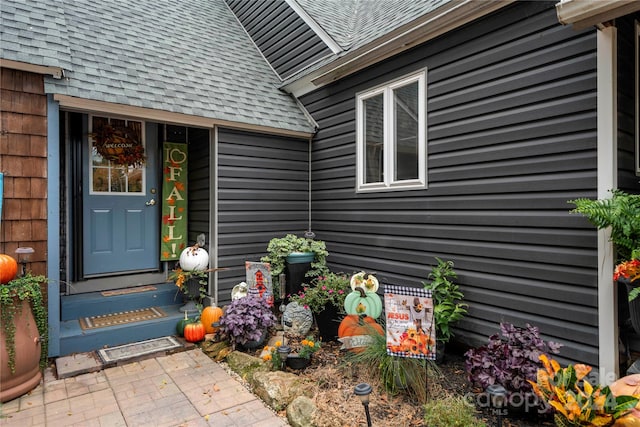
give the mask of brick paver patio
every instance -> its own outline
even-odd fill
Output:
[[[0,405],[0,426],[62,426],[103,427],[168,426],[267,427],[288,426],[287,422],[276,414],[221,367],[197,349],[127,364],[69,378],[58,380],[47,369],[44,382],[29,394]]]

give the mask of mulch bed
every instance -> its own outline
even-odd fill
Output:
[[[384,392],[373,372],[362,372],[355,367],[345,363],[344,350],[340,350],[340,343],[332,342],[324,342],[321,350],[313,355],[313,364],[302,370],[291,371],[314,382],[314,402],[321,412],[317,426],[324,427],[367,426],[362,404],[353,393],[354,386],[362,381],[371,384],[374,390],[370,397],[371,402],[369,406],[373,425],[389,425],[411,427],[424,425],[422,408],[421,404],[402,393],[392,397]],[[475,390],[467,380],[464,363],[463,350],[447,351],[443,361],[437,365],[439,373],[428,378],[430,394],[447,393],[465,396],[474,396],[482,390]],[[529,415],[513,412],[502,418],[502,427],[547,427],[554,426],[553,420],[548,416]],[[485,421],[489,427],[497,425],[497,416],[488,409],[477,411],[477,417]],[[261,352],[257,350],[251,353],[256,356]]]

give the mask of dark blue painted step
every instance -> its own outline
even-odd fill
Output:
[[[81,317],[93,316],[123,311],[127,311],[156,306],[166,306],[178,304],[182,304],[182,295],[173,283],[166,283],[153,285],[156,290],[120,295],[108,296],[104,296],[99,292],[71,295],[61,297],[61,321],[76,320]]]
[[[60,326],[60,357],[75,353],[93,351],[103,348],[171,335],[175,335],[177,322],[184,317],[184,313],[178,310],[183,304],[159,306],[167,315],[167,317],[145,321],[94,329],[84,330],[80,327],[78,319],[63,321]],[[194,317],[195,313],[189,316]]]

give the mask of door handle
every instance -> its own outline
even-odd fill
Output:
[[[146,202],[145,203],[146,206],[154,206],[156,203],[155,199],[152,198],[152,199]]]

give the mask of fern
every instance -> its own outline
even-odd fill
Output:
[[[577,207],[570,212],[583,214],[597,229],[611,228],[610,240],[615,244],[620,259],[630,259],[632,251],[640,248],[640,195],[632,194],[617,189],[612,191],[612,198],[594,200],[583,198],[568,201]]]

